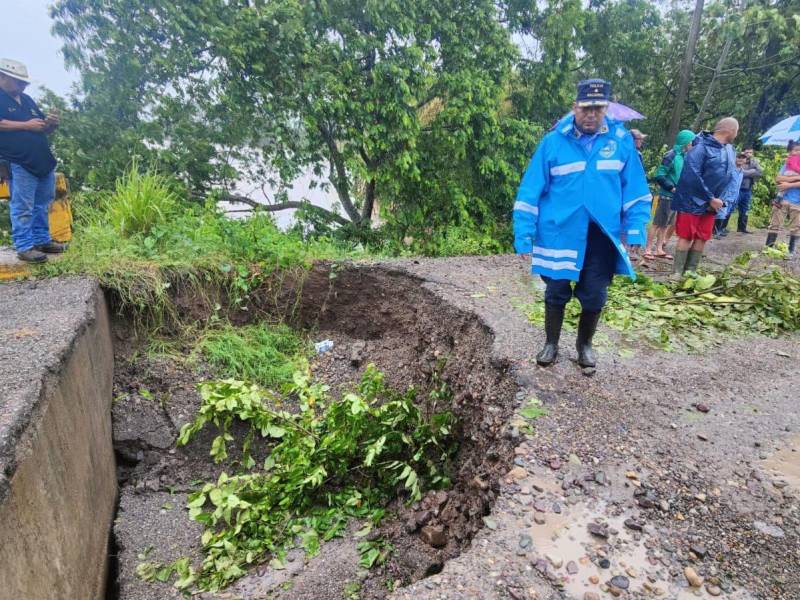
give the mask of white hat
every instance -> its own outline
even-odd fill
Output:
[[[4,74],[17,80],[27,83],[31,83],[27,68],[23,63],[10,59],[0,58],[0,73]]]

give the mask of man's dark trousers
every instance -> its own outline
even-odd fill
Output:
[[[594,222],[590,222],[584,262],[578,281],[574,289],[574,295],[579,300],[584,311],[593,312],[600,312],[606,303],[607,295],[607,289],[613,278],[619,254],[612,243]],[[545,303],[554,306],[565,306],[573,296],[572,282],[568,280],[557,280],[549,277],[541,276],[546,284],[545,297]]]
[[[750,207],[752,195],[752,190],[740,190],[738,198],[737,207],[739,212],[738,216],[737,231],[742,232],[747,231],[748,215]]]

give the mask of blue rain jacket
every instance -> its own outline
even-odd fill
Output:
[[[684,166],[671,203],[671,210],[697,215],[702,215],[713,211],[709,203],[714,198],[721,198],[735,170],[735,156],[732,149],[721,143],[708,132],[703,132],[696,138],[698,143],[685,154]]]
[[[513,218],[516,252],[532,254],[532,272],[556,279],[578,280],[584,261],[590,219],[598,225],[618,249],[617,272],[635,278],[635,273],[620,238],[623,233],[629,245],[644,245],[646,237],[646,226],[650,216],[651,196],[644,171],[631,135],[621,123],[606,118],[590,149],[581,144],[574,126],[574,115],[569,115],[545,136],[537,148],[523,177],[514,205]]]
[[[723,191],[720,197],[724,203],[723,207],[717,211],[716,220],[723,220],[731,215],[738,202],[741,183],[743,179],[743,172],[739,169],[735,169],[726,187]]]

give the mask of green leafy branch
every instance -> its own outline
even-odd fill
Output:
[[[309,372],[296,372],[290,395],[297,400],[299,411],[281,410],[279,398],[254,385],[234,380],[211,382],[200,385],[202,404],[195,421],[182,427],[178,443],[186,444],[210,422],[220,431],[212,443],[211,454],[217,462],[228,457],[228,444],[234,441],[229,429],[235,419],[251,425],[242,445],[243,465],[251,470],[256,466],[249,450],[258,442],[272,446],[261,469],[236,475],[221,474],[216,483],[208,483],[188,498],[189,516],[206,527],[201,540],[206,557],[195,579],[200,589],[217,590],[243,574],[247,566],[263,561],[270,554],[278,561],[295,539],[311,555],[318,551],[320,542],[341,535],[349,517],[369,518],[376,523],[383,517],[383,505],[400,491],[413,500],[420,499],[424,490],[449,485],[448,466],[456,447],[451,435],[454,419],[449,412],[425,414],[417,404],[414,388],[402,394],[386,387],[383,374],[370,364],[356,390],[337,399],[330,398],[328,386],[312,383]],[[372,541],[359,544],[363,564],[376,565],[387,558],[389,546]],[[433,401],[440,404],[449,397],[440,383],[435,388]],[[153,576],[166,574],[158,569]]]
[[[727,335],[740,335],[744,333],[759,333],[772,336],[800,330],[800,279],[777,267],[755,270],[753,254],[745,252],[720,273],[698,274],[690,273],[680,281],[661,283],[642,275],[633,281],[618,277],[609,288],[607,305],[604,314],[604,322],[630,340],[643,339],[651,346],[672,351],[676,346],[696,350],[718,343]],[[521,307],[530,321],[536,324],[544,324],[544,302],[536,302]],[[570,302],[565,315],[565,328],[575,330],[581,310],[577,302]]]

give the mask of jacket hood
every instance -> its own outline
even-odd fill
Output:
[[[697,135],[691,130],[686,129],[679,132],[676,136],[674,147],[677,149],[682,148],[687,144],[689,144]]]
[[[703,131],[697,136],[698,144],[708,145],[717,148],[722,148],[724,145],[720,142],[713,136],[712,132],[707,131]]]

